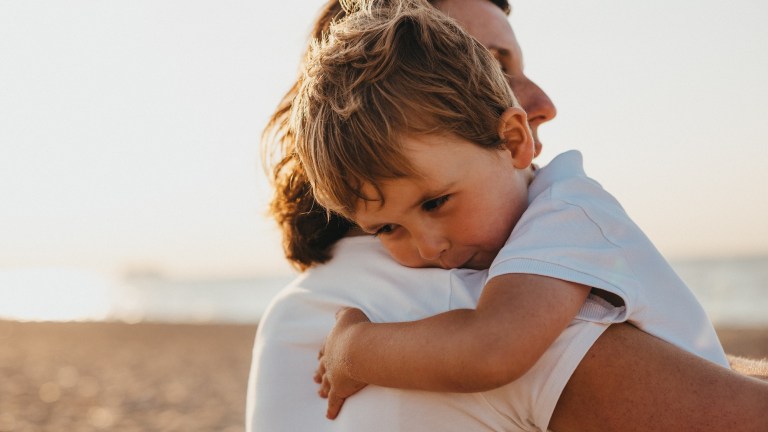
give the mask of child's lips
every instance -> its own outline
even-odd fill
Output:
[[[456,259],[448,261],[446,260],[441,260],[440,264],[444,269],[467,268],[473,268],[471,263],[474,258],[476,254],[474,253],[467,258],[464,258],[456,260]]]
[[[496,256],[490,256],[487,254],[480,251],[476,251],[471,255],[469,259],[464,262],[460,267],[465,268],[477,270],[487,270],[495,257]]]
[[[474,254],[460,267],[464,268],[477,269],[477,265],[474,262],[475,254]]]
[[[440,259],[439,263],[441,268],[448,270],[450,269],[459,268],[461,264],[458,261],[454,260],[450,260]]]

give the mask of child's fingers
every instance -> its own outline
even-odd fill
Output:
[[[335,314],[335,318],[338,320],[340,315],[348,310],[353,309],[352,307],[343,307],[339,309],[338,309]]]
[[[331,385],[330,387],[330,382],[327,377],[328,376],[323,375],[322,380],[318,393],[322,398],[326,398],[329,396]]]
[[[336,311],[335,318],[338,324],[339,321],[347,321],[351,320],[355,322],[362,320],[368,320],[367,316],[358,308],[350,307],[344,307]]]
[[[328,396],[328,401],[327,418],[332,420],[336,418],[338,415],[344,402],[344,398],[340,398],[335,392],[331,392]]]
[[[326,371],[324,364],[321,362],[315,372],[313,378],[316,383],[320,384],[322,381],[323,376],[325,375]]]

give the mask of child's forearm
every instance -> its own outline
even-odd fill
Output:
[[[465,392],[480,391],[474,386],[484,384],[486,380],[481,377],[482,371],[479,365],[485,359],[473,357],[478,348],[471,346],[479,341],[473,331],[477,326],[478,321],[477,310],[462,309],[448,312],[422,320],[411,322],[376,324],[370,323],[358,324],[352,330],[346,361],[349,375],[365,383],[389,387],[449,392]]]
[[[451,311],[413,322],[378,324],[366,323],[356,324],[350,330],[345,359],[348,374],[361,382],[390,387],[449,392],[473,392],[496,388],[521,376],[532,366],[574,317],[589,291],[587,287],[541,276],[521,275],[507,275],[492,279],[484,290],[476,310],[463,309]]]

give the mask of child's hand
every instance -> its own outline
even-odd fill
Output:
[[[319,366],[314,376],[314,381],[321,385],[318,394],[328,400],[327,418],[332,419],[336,418],[345,400],[366,386],[368,384],[355,380],[349,375],[346,367],[345,358],[347,347],[351,342],[350,330],[355,324],[371,322],[361,310],[354,308],[343,308],[336,313],[336,324],[327,337],[324,344],[319,353]]]

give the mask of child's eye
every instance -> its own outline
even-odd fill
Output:
[[[441,207],[449,199],[450,195],[445,195],[440,197],[428,200],[423,202],[421,206],[423,210],[428,212],[433,211]]]
[[[381,235],[385,235],[391,233],[394,229],[393,225],[389,224],[385,225],[376,230],[377,231],[373,234],[375,238]]]

